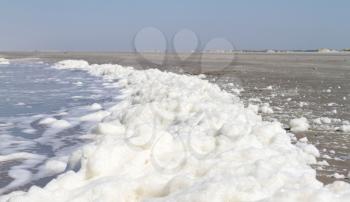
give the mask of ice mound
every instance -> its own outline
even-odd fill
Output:
[[[10,61],[9,60],[4,58],[0,58],[0,65],[6,65],[10,64]]]
[[[62,69],[82,69],[94,75],[115,81],[124,93],[122,101],[108,109],[109,113],[91,132],[94,136],[94,141],[82,147],[72,154],[65,173],[50,182],[43,188],[33,187],[27,192],[14,192],[0,198],[0,201],[46,202],[79,201],[206,201],[214,202],[219,201],[314,201],[320,202],[337,201],[350,201],[350,185],[344,182],[339,182],[326,186],[316,180],[316,172],[308,165],[316,162],[315,156],[319,155],[317,149],[306,142],[299,142],[295,145],[291,144],[290,135],[276,122],[265,122],[252,110],[247,108],[233,95],[221,90],[218,86],[194,76],[178,75],[153,69],[141,71],[117,65],[90,65],[83,61],[71,61],[58,62],[54,67]]]

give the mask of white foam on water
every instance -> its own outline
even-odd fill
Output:
[[[0,188],[0,194],[25,185],[31,182],[48,176],[52,176],[56,174],[61,173],[65,170],[69,158],[67,155],[71,149],[66,145],[66,141],[73,139],[79,139],[79,135],[69,134],[71,136],[61,136],[62,132],[78,125],[81,127],[90,127],[89,125],[83,124],[81,118],[83,117],[92,116],[91,111],[91,105],[87,105],[70,109],[68,112],[62,112],[51,115],[38,115],[30,117],[20,117],[9,119],[11,122],[1,124],[0,127],[1,140],[0,144],[1,152],[5,154],[0,155],[0,162],[5,163],[4,169],[8,169],[7,175],[13,179],[5,186]],[[49,145],[53,150],[55,157],[36,154],[37,142],[44,146]],[[35,135],[40,134],[40,136],[33,139],[28,139],[24,137],[11,135],[8,131],[15,127],[22,128],[21,131],[27,134],[31,134]],[[37,122],[42,128],[37,129],[31,128],[31,124]],[[94,117],[89,120],[89,123],[94,124],[101,119]],[[61,116],[61,119],[54,118],[54,116]],[[19,173],[18,177],[14,177],[16,173]],[[6,167],[6,163],[10,163],[8,167]],[[23,151],[31,151],[29,152],[21,152]],[[74,144],[72,148],[76,147]]]
[[[57,121],[57,119],[52,117],[48,117],[46,118],[45,118],[39,121],[39,124],[48,125],[52,124]]]
[[[28,60],[11,60],[11,66],[4,66],[4,70],[12,73],[15,82],[18,75],[28,75],[24,70],[32,73],[33,80],[24,81],[27,87],[32,90],[25,91],[25,97],[16,88],[7,90],[12,100],[8,99],[8,104],[16,107],[13,109],[21,109],[31,105],[41,110],[34,109],[27,113],[25,113],[8,110],[7,114],[1,114],[0,119],[0,160],[1,164],[0,179],[0,194],[7,193],[12,190],[25,189],[31,184],[43,183],[38,181],[44,177],[48,177],[64,171],[71,152],[77,147],[87,141],[88,134],[85,134],[89,129],[103,118],[99,118],[93,117],[92,113],[102,109],[108,109],[109,104],[113,99],[110,94],[118,95],[118,90],[115,86],[111,89],[104,88],[100,79],[81,72],[72,73],[68,71],[58,71],[53,69],[49,64],[39,65],[41,61],[35,62]],[[70,96],[75,95],[83,95],[83,100],[75,103],[65,102]],[[54,83],[61,78],[67,86],[55,85],[43,85],[43,83]],[[84,88],[77,88],[78,81],[84,79]],[[91,114],[89,120],[80,120],[83,116]],[[31,87],[32,82],[40,84]],[[17,171],[21,177],[14,177]],[[107,85],[111,82],[103,82]],[[44,92],[53,93],[51,94],[45,94]],[[65,73],[70,76],[64,76]],[[17,82],[12,83],[15,86]]]
[[[14,153],[6,155],[0,155],[0,162],[5,161],[7,161],[19,159],[29,159],[42,158],[42,156],[40,155],[38,155],[26,152],[17,152],[19,153]]]
[[[340,128],[341,131],[344,132],[350,132],[350,125],[342,125]]]
[[[336,172],[333,176],[337,179],[343,179],[346,177],[344,175],[337,173]]]
[[[90,106],[90,110],[94,111],[95,110],[101,110],[103,108],[100,104],[96,103],[95,103]]]
[[[260,112],[267,114],[271,114],[275,112],[273,110],[270,106],[269,103],[264,103],[260,106],[259,111]]]
[[[302,141],[294,145],[291,142],[292,134],[288,134],[278,122],[264,122],[255,110],[248,109],[233,95],[222,90],[216,85],[196,77],[164,72],[154,69],[139,71],[132,68],[109,64],[101,65],[89,65],[86,61],[61,61],[54,66],[60,69],[80,69],[116,82],[122,88],[123,100],[106,110],[111,113],[102,119],[91,132],[94,141],[79,148],[69,158],[68,167],[80,168],[76,171],[67,171],[49,183],[43,188],[33,187],[27,192],[17,191],[1,197],[0,201],[25,201],[31,202],[50,201],[54,202],[65,201],[216,201],[325,201],[350,201],[350,183],[338,182],[325,186],[316,179],[316,171],[309,166],[315,163],[319,152],[314,146]],[[297,126],[306,125],[304,120],[298,122]],[[28,173],[20,173],[25,180]],[[57,162],[52,162],[53,168]],[[64,168],[61,164],[56,167]]]
[[[29,171],[25,169],[11,169],[8,174],[10,177],[14,179],[7,187],[8,189],[22,185],[27,183],[30,182],[32,175],[33,174]]]
[[[65,129],[71,127],[71,125],[68,121],[64,120],[58,120],[53,123],[51,125],[52,128],[56,128]]]
[[[27,134],[31,134],[35,133],[36,130],[31,127],[30,123],[39,117],[37,116],[34,117],[19,117],[13,118],[9,117],[4,120],[5,119],[0,119],[0,122],[8,121],[8,123],[4,124],[0,124],[0,138],[1,136],[0,146],[1,154],[4,155],[12,154],[17,153],[22,153],[23,150],[27,150],[34,147],[36,142],[30,141],[24,137],[20,136],[15,136],[11,135],[9,131],[14,128],[16,127],[20,129],[23,133]]]
[[[102,110],[99,111],[85,115],[80,118],[81,121],[100,121],[109,115],[110,115],[110,112]]]
[[[10,64],[10,60],[9,60],[5,58],[0,58],[0,65],[9,65]]]
[[[39,179],[48,176],[52,176],[58,173],[60,173],[64,172],[67,166],[67,161],[68,161],[67,157],[58,157],[47,160],[39,169],[38,168],[39,172],[35,174],[34,179]]]
[[[291,120],[289,124],[291,128],[291,131],[295,132],[299,132],[306,131],[308,130],[310,126],[307,119],[304,117],[300,117],[302,118],[296,118]]]
[[[321,160],[323,161],[317,162],[317,165],[325,166],[329,166],[329,163],[325,160]]]
[[[12,166],[8,172],[7,175],[13,179],[9,184],[4,187],[0,189],[0,194],[17,187],[24,185],[32,180],[33,180],[33,174],[31,170],[29,169],[34,167],[45,160],[48,157],[41,155],[25,152],[17,152],[19,153],[14,153],[0,156],[0,162],[3,163],[10,162],[10,161],[19,163],[17,164],[19,165]]]
[[[38,122],[40,123],[38,124],[45,125],[48,127],[50,127],[54,129],[59,129],[61,130],[66,129],[72,127],[72,124],[65,120],[57,120],[56,118],[50,117],[46,117],[48,118],[45,118]]]

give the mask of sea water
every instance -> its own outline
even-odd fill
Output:
[[[58,70],[51,68],[52,64],[44,62],[38,59],[19,59],[0,65],[0,184],[0,192],[7,192],[11,190],[24,189],[33,184],[44,184],[49,176],[54,176],[65,169],[63,156],[74,148],[87,141],[85,137],[81,139],[81,135],[85,135],[93,120],[83,122],[77,118],[90,113],[101,110],[118,95],[118,91],[112,84],[81,71]],[[48,159],[57,159],[50,163]]]

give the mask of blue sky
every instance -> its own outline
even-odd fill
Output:
[[[191,30],[197,35],[201,48],[212,38],[221,37],[231,41],[237,49],[315,49],[323,47],[341,49],[350,47],[350,0],[293,0],[261,0],[217,1],[195,0],[183,1],[151,0],[147,1],[77,0],[59,0],[55,1],[41,0],[24,1],[20,0],[0,0],[0,50],[30,50],[117,51],[129,51],[133,49],[133,40],[138,31],[149,26],[157,28],[164,34],[170,48],[174,37],[178,30],[187,29]],[[159,40],[151,37],[148,41]]]

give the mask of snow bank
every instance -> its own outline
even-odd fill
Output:
[[[291,128],[291,131],[295,132],[299,132],[306,131],[308,130],[310,126],[307,119],[305,117],[301,117],[301,118],[292,119],[289,124]]]
[[[95,75],[114,80],[123,90],[123,100],[107,110],[112,113],[108,115],[90,132],[94,135],[94,141],[82,147],[71,155],[66,172],[53,180],[43,188],[33,187],[27,192],[14,192],[0,198],[0,201],[52,202],[65,201],[215,201],[342,201],[348,201],[350,197],[350,185],[344,182],[339,182],[326,186],[316,180],[316,172],[308,165],[316,162],[315,156],[320,155],[315,147],[305,142],[299,142],[295,145],[291,144],[290,135],[282,128],[280,123],[265,122],[252,110],[245,108],[233,95],[223,91],[217,86],[197,77],[163,72],[154,69],[138,71],[130,67],[124,67],[117,65],[89,65],[83,61],[63,61],[56,64],[56,68],[65,69],[83,69]],[[67,171],[71,169],[78,171]]]
[[[0,65],[6,65],[10,64],[10,61],[9,60],[4,58],[0,58]]]

